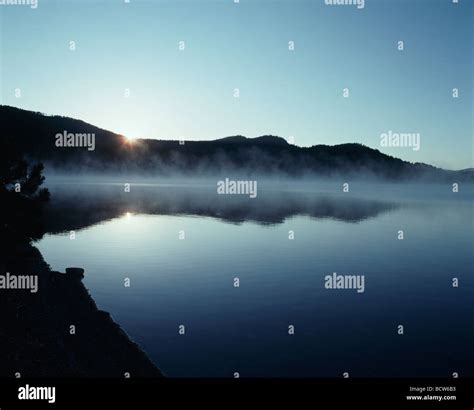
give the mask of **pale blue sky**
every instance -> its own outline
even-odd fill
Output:
[[[122,0],[40,0],[36,10],[26,6],[0,6],[1,30],[1,103],[31,110],[74,117],[128,136],[167,139],[212,139],[239,134],[253,137],[265,134],[293,136],[296,144],[303,146],[359,142],[405,160],[425,162],[451,169],[473,167],[473,1],[462,0],[455,6],[451,0],[366,0],[364,10],[351,6],[326,6],[323,0],[241,0],[237,5],[231,0],[131,0],[128,5]],[[380,133],[389,132],[421,132],[421,149],[380,147]],[[454,100],[451,94],[454,87],[460,89],[460,97]],[[396,50],[399,39],[405,42],[405,51]],[[288,41],[295,41],[295,51],[288,51]],[[345,86],[351,91],[349,99],[342,96]],[[69,41],[76,41],[76,52],[69,49]],[[15,98],[15,88],[21,88],[21,98]],[[234,98],[234,88],[240,88],[240,98]],[[179,41],[185,41],[185,50],[179,51]],[[130,89],[130,98],[124,98],[124,89]]]

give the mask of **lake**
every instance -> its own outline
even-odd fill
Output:
[[[431,377],[474,376],[473,186],[461,186],[459,193],[452,193],[451,185],[351,183],[349,192],[342,192],[342,182],[296,183],[260,183],[257,197],[252,199],[241,195],[216,195],[216,182],[200,181],[183,183],[143,181],[132,182],[130,192],[124,192],[123,182],[80,183],[59,180],[49,184],[53,201],[47,219],[48,233],[36,245],[53,269],[61,271],[70,266],[82,267],[86,270],[84,282],[99,308],[110,312],[114,320],[139,344],[165,375],[176,377],[233,377],[237,371],[241,377],[342,377],[345,371],[352,377]],[[335,272],[339,275],[359,275],[364,277],[364,289],[327,289],[325,278]],[[75,239],[70,239],[70,230],[75,230]],[[458,286],[453,286],[453,278],[457,278]]]

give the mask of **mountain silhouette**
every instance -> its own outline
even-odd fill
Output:
[[[15,144],[26,157],[46,164],[46,173],[49,167],[70,172],[132,172],[170,175],[178,173],[186,175],[226,175],[255,176],[260,175],[298,177],[305,176],[312,177],[355,176],[394,180],[426,179],[436,181],[473,181],[474,170],[449,171],[421,163],[412,163],[384,154],[379,151],[357,143],[334,145],[316,145],[309,147],[301,147],[290,144],[283,138],[270,135],[253,138],[234,136],[208,141],[183,141],[140,139],[130,142],[123,136],[97,127],[80,120],[59,116],[52,116],[2,105],[0,109],[0,120],[2,137]],[[83,147],[56,147],[56,137],[57,133],[94,134],[95,144],[93,151]]]

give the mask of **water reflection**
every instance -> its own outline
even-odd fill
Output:
[[[169,376],[188,377],[231,377],[236,370],[244,377],[339,377],[346,370],[354,377],[448,377],[454,370],[468,376],[473,376],[473,317],[472,195],[466,187],[455,197],[447,186],[386,187],[351,187],[350,196],[324,188],[317,190],[259,190],[257,198],[216,195],[215,187],[133,186],[130,193],[123,193],[123,185],[74,185],[71,190],[52,186],[52,200],[47,219],[49,230],[55,232],[83,228],[73,241],[63,234],[46,235],[37,245],[47,262],[57,271],[69,266],[82,266],[86,272],[85,283],[99,307],[107,311]],[[325,289],[325,277],[334,274],[364,275],[364,291]],[[179,324],[186,324],[186,337],[178,335]],[[406,332],[402,337],[397,332],[398,324],[404,324]],[[461,285],[458,289],[451,286],[454,274]],[[288,335],[288,325],[295,325],[295,335]],[[131,278],[131,287],[124,287],[124,278]],[[404,241],[397,238],[401,228],[405,231]],[[236,276],[240,282],[239,289],[233,286]],[[289,231],[295,232],[295,240],[289,240]]]
[[[260,190],[257,197],[252,199],[246,196],[218,195],[215,189],[208,186],[190,187],[166,186],[136,186],[128,193],[123,191],[122,185],[75,185],[73,189],[66,189],[64,185],[50,186],[54,198],[45,213],[45,222],[48,232],[53,233],[84,228],[98,223],[125,215],[128,220],[134,214],[169,215],[187,215],[216,218],[232,223],[238,224],[248,221],[260,224],[282,224],[286,219],[296,216],[308,216],[314,218],[326,218],[353,223],[360,222],[397,208],[399,204],[393,201],[349,197],[342,194],[332,194],[313,192],[302,192],[275,190]]]

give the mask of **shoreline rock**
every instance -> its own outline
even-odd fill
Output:
[[[15,253],[5,256],[0,263],[0,271],[18,275],[27,274],[38,274],[39,291],[35,294],[22,290],[1,290],[0,307],[7,317],[0,327],[0,347],[4,359],[0,364],[0,377],[81,377],[163,377],[162,373],[137,344],[133,342],[119,325],[115,323],[109,313],[99,309],[82,282],[84,270],[80,268],[68,268],[65,273],[52,271],[38,250],[30,245],[18,246]]]

